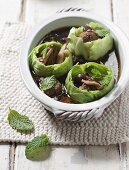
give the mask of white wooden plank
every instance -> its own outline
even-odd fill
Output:
[[[109,19],[111,18],[110,1],[111,0],[99,0],[99,4],[97,0],[80,0],[78,1],[74,0],[68,1],[70,0],[62,0],[64,1],[54,0],[55,1],[49,0],[45,1],[41,0],[28,0],[26,4],[25,21],[25,22],[29,23],[34,24],[41,21],[42,20],[50,15],[51,15],[57,11],[57,10],[71,7],[75,7],[79,8],[81,7],[86,9],[87,11],[92,12],[98,14],[102,16],[104,16]]]
[[[119,0],[120,1],[116,0],[113,0],[113,14],[114,22],[121,27],[121,28],[128,36],[129,38],[129,0],[121,0],[123,1]]]
[[[10,145],[9,156],[9,170],[14,170],[15,158],[15,147],[16,149],[15,143],[13,143]]]
[[[125,143],[121,143],[123,144],[119,144],[119,151],[121,163],[120,169],[123,170],[127,170],[127,144]],[[129,160],[128,159],[128,161],[129,161]]]
[[[88,162],[88,164],[86,168],[88,170],[119,170],[121,165],[120,164],[119,153],[117,147],[117,145],[112,145],[108,146],[90,146],[85,148],[85,151]]]
[[[113,15],[113,19],[114,23],[118,25],[126,34],[129,38],[129,28],[128,30],[129,26],[129,1],[127,0],[117,1],[119,0],[112,0],[113,10],[112,9]],[[121,164],[121,170],[129,170],[129,144],[124,143],[119,145],[120,154]]]
[[[22,0],[0,0],[0,22],[7,22],[5,21],[10,22],[17,22],[19,19],[21,8],[22,2],[21,4]]]
[[[64,169],[70,170],[74,169],[75,170],[110,170],[117,170],[120,168],[120,164],[118,151],[115,145],[109,146],[101,146],[73,147],[53,147],[53,150],[51,155],[48,160],[38,162],[34,161],[27,160],[25,156],[25,146],[21,145],[16,148],[16,154],[15,165],[14,170],[30,170],[28,169],[35,170],[50,170],[58,170],[56,169],[62,170],[66,170]]]
[[[0,170],[8,170],[9,168],[9,154],[10,146],[7,144],[1,143],[0,146]]]
[[[126,164],[125,163],[126,167],[126,170],[129,170],[129,141],[127,144],[126,142],[126,147],[124,151],[124,157]],[[123,148],[123,147],[122,146],[122,148]]]

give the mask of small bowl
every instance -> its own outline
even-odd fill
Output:
[[[69,120],[74,121],[85,121],[91,118],[99,117],[103,112],[106,107],[108,106],[120,95],[127,85],[129,81],[129,76],[127,76],[127,73],[129,73],[129,42],[123,32],[115,25],[113,23],[95,15],[95,16],[89,13],[85,12],[66,12],[64,13],[60,13],[48,18],[35,27],[31,32],[26,40],[25,39],[24,45],[21,56],[20,63],[20,67],[22,78],[26,86],[32,95],[40,101],[46,109],[50,111],[59,119]],[[53,30],[63,27],[71,26],[75,25],[79,26],[84,25],[89,21],[93,21],[101,23],[110,29],[110,30],[115,42],[115,47],[119,56],[121,71],[119,79],[117,83],[113,89],[106,95],[100,99],[89,103],[79,104],[68,104],[57,101],[49,97],[41,91],[35,83],[33,79],[30,71],[28,59],[28,55],[33,48],[38,44],[42,37],[43,37],[47,34]]]

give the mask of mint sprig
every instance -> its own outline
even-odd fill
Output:
[[[34,136],[34,140],[33,138],[32,141],[27,144],[25,151],[26,158],[32,160],[44,160],[48,158],[50,154],[51,148],[49,144],[50,144],[50,142],[48,136],[45,134],[43,134],[43,135],[35,137]]]
[[[10,125],[14,130],[15,128],[18,132],[25,133],[30,133],[34,130],[34,126],[33,123],[27,116],[19,114],[16,110],[13,110],[9,108],[8,119],[8,121]]]
[[[92,77],[97,78],[102,78],[102,74],[101,73],[98,69],[94,68],[92,70],[91,68]]]
[[[55,84],[57,80],[56,79],[54,75],[52,75],[52,76],[44,78],[40,78],[40,85],[39,83],[40,89],[44,91],[52,88]]]

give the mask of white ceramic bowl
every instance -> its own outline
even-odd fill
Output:
[[[48,18],[35,27],[30,33],[24,44],[23,50],[21,55],[20,66],[22,77],[28,89],[31,93],[34,96],[43,104],[45,108],[52,112],[57,118],[61,119],[65,119],[75,121],[84,121],[91,118],[95,117],[99,117],[102,113],[104,109],[108,106],[120,95],[127,85],[129,81],[129,76],[126,75],[129,73],[129,42],[126,37],[120,29],[115,25],[111,22],[107,21],[104,19],[95,15],[95,16],[89,13],[83,12],[67,12],[63,13],[60,13]],[[80,25],[84,25],[89,21],[95,21],[99,22],[103,24],[108,28],[109,28],[114,39],[116,48],[119,55],[120,59],[121,72],[119,80],[116,86],[107,95],[96,101],[88,103],[80,104],[68,104],[57,101],[49,97],[42,92],[40,90],[36,84],[35,83],[31,75],[28,62],[28,55],[32,49],[36,46],[41,39],[43,37],[51,31],[61,27],[71,26],[75,25],[82,26]]]

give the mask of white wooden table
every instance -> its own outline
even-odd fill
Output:
[[[45,170],[73,170],[71,169],[78,170],[129,170],[129,144],[127,143],[122,144],[118,145],[104,146],[98,146],[66,147],[68,146],[62,147],[57,146],[53,147],[53,151],[51,156],[48,160],[40,162],[33,162],[26,159],[24,153],[25,146],[24,145],[9,143],[11,144],[5,143],[0,143],[0,170]],[[59,9],[71,7],[83,7],[89,11],[104,17],[110,20],[112,20],[122,28],[127,34],[129,37],[129,0],[0,0],[0,22],[6,22],[4,21],[15,22],[25,22],[29,24],[34,24],[38,22],[44,18],[49,14],[51,14],[55,12]]]

